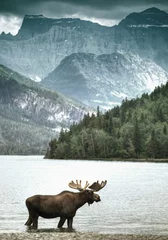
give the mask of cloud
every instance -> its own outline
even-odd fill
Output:
[[[157,7],[168,12],[168,0],[116,0],[57,0],[0,0],[0,15],[5,17],[0,19],[0,29],[3,28],[2,23],[4,26],[4,28],[8,28],[13,25],[13,31],[19,25],[25,14],[43,14],[44,16],[56,18],[69,17],[78,17],[82,19],[90,20],[106,25],[113,25],[117,23],[125,17],[132,12],[139,12],[144,10],[150,7]],[[13,23],[12,23],[11,19],[15,16]]]
[[[43,13],[41,14],[47,13],[53,15],[54,13],[59,16],[76,14],[80,14],[84,15],[88,17],[100,18],[109,19],[109,18],[114,19],[119,19],[124,15],[122,14],[127,14],[131,12],[131,9],[136,10],[140,9],[144,10],[147,7],[156,6],[161,7],[168,9],[168,1],[166,0],[126,0],[69,0],[0,0],[0,12],[4,14],[13,14],[18,16],[22,16],[26,14],[32,14],[38,13],[36,14]]]
[[[11,34],[16,35],[21,25],[22,21],[22,19],[17,17],[18,16],[0,16],[0,33],[3,32],[7,33],[6,34],[10,32]]]

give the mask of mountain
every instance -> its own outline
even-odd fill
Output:
[[[4,32],[0,35],[0,39],[7,40],[27,40],[36,36],[47,32],[54,26],[56,26],[64,28],[68,28],[72,30],[76,30],[80,32],[98,32],[107,30],[109,28],[99,25],[99,24],[88,21],[83,21],[78,18],[62,18],[60,19],[48,18],[40,14],[41,15],[25,15],[21,27],[16,36],[12,36],[11,34],[5,34]]]
[[[153,27],[168,27],[168,14],[165,12],[160,10],[160,9],[153,7],[139,13],[133,13],[129,14],[126,18],[119,23],[119,26],[130,27],[146,27],[144,28]]]
[[[136,96],[140,96],[145,92],[149,92],[153,91],[155,87],[161,84],[165,84],[168,80],[168,73],[150,59],[141,58],[138,54],[128,53],[120,52],[122,53],[117,53],[97,55],[89,53],[74,53],[62,60],[58,67],[45,78],[40,83],[51,89],[54,89],[74,98],[80,100],[86,104],[95,107],[98,105],[106,109],[118,104],[119,105],[124,98],[132,99]]]
[[[7,33],[3,32],[0,34],[0,40],[13,40],[14,38],[14,37],[11,33],[5,34]]]
[[[123,54],[126,59],[131,55],[149,62],[147,65],[149,69],[145,68],[145,72],[151,72],[150,64],[156,65],[157,71],[153,71],[153,76],[163,76],[157,81],[158,85],[165,81],[168,70],[168,42],[167,13],[156,8],[151,8],[139,13],[133,13],[129,15],[118,24],[118,26],[110,27],[101,26],[97,24],[77,19],[50,19],[40,15],[26,15],[24,19],[20,30],[16,36],[11,40],[5,40],[0,37],[0,63],[30,78],[35,81],[39,82],[44,78],[43,84],[48,79],[48,75],[56,69],[59,71],[60,66],[68,56],[72,59],[70,56],[73,54],[83,53],[97,55],[102,55]],[[107,81],[107,85],[104,81],[102,88],[103,101],[107,103],[112,100],[106,88],[109,81],[111,85],[115,84],[114,89],[118,89],[117,76],[124,76],[122,67],[117,69],[115,74],[103,72],[106,68],[102,67],[101,77],[93,68],[95,64],[91,64],[87,68],[90,77],[87,77],[87,85],[92,86],[91,79],[96,79],[98,85],[98,80],[97,75],[105,81]],[[123,83],[120,92],[132,97],[136,97],[137,93],[132,85],[127,89]],[[138,85],[139,78],[139,74],[136,69],[139,69],[139,60],[133,62],[138,65],[135,69],[135,74],[127,74],[131,79],[131,81]],[[86,94],[92,98],[88,101],[86,98],[84,102],[98,101],[94,98],[97,93],[93,86],[92,93],[88,93],[85,88]],[[69,82],[75,74],[67,70],[65,70],[66,79],[70,75]],[[144,91],[144,84],[141,84],[138,93]],[[75,66],[71,69],[78,74]],[[150,74],[151,81],[156,82]],[[117,97],[114,101],[119,101],[119,98]],[[111,68],[113,68],[113,63],[111,63]],[[76,87],[74,83],[71,87]],[[75,88],[71,92],[76,92]],[[71,91],[67,89],[66,93]],[[116,72],[121,70],[121,73]],[[124,99],[121,96],[120,100]],[[131,63],[130,66],[130,72],[131,70]],[[54,85],[53,89],[56,89]]]
[[[68,128],[72,124],[79,121],[87,113],[89,109],[87,109],[78,103],[60,94],[41,87],[36,83],[31,80],[26,78],[6,67],[0,64],[0,127],[1,131],[0,140],[0,145],[1,153],[8,153],[12,151],[15,153],[24,153],[29,150],[34,153],[38,153],[46,148],[46,143],[52,138],[57,135],[61,128]]]
[[[34,37],[27,40],[17,41],[8,41],[0,40],[0,47],[1,50],[0,55],[0,62],[28,77],[36,81],[39,81],[50,73],[60,62],[63,58],[75,52],[79,52],[80,51],[89,53],[90,52],[97,54],[107,53],[109,48],[114,50],[113,46],[113,42],[110,41],[111,37],[111,33],[104,35],[104,32],[84,31],[79,31],[77,27],[71,28],[68,27],[54,26],[47,32],[43,34]],[[107,36],[104,40],[103,36]],[[109,29],[106,26],[105,29]]]

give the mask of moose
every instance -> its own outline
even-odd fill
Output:
[[[38,229],[38,220],[39,216],[45,218],[49,218],[47,219],[53,218],[60,217],[57,228],[62,228],[67,219],[67,224],[68,228],[72,229],[73,221],[76,211],[86,203],[88,203],[88,205],[101,201],[100,196],[93,192],[97,192],[105,186],[107,182],[106,180],[99,183],[99,181],[95,182],[89,186],[88,180],[82,189],[81,181],[76,180],[76,184],[73,180],[68,184],[70,188],[79,190],[79,192],[63,191],[56,195],[35,195],[26,199],[26,205],[28,209],[29,216],[27,222],[24,224],[30,227],[32,226],[34,229]]]

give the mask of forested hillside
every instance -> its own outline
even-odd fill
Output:
[[[74,122],[79,122],[79,120],[83,118],[84,114],[87,113],[88,109],[71,99],[57,92],[54,92],[42,87],[33,81],[2,65],[0,65],[0,154],[43,154],[47,144],[60,131],[61,127],[67,128]]]
[[[97,117],[93,113],[91,116],[85,115],[83,120],[78,124],[71,126],[70,131],[61,131],[59,138],[50,141],[48,150],[45,157],[55,159],[96,159],[119,158],[148,158],[157,159],[155,158],[163,159],[168,158],[168,83],[157,88],[149,95],[145,93],[140,98],[129,100],[125,99],[120,107],[118,106],[102,114],[99,110],[99,106],[97,109]]]

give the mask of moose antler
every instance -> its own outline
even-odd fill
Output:
[[[94,190],[92,191],[96,192],[99,191],[101,189],[107,184],[107,180],[104,180],[106,181],[102,181],[100,184],[99,181],[95,182],[91,185],[87,188]]]
[[[70,188],[76,189],[80,191],[82,191],[86,189],[89,185],[88,181],[86,181],[85,185],[82,189],[81,183],[81,179],[80,181],[76,180],[76,184],[74,181],[72,181],[68,184]]]

